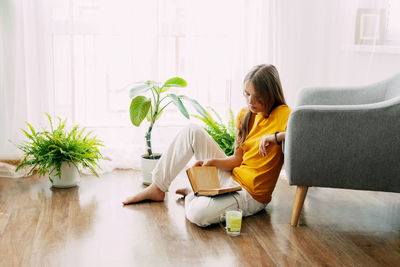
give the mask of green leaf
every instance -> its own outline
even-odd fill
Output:
[[[148,122],[151,122],[152,110],[151,108],[150,108],[146,115],[146,118]]]
[[[16,171],[25,166],[30,166],[29,175],[36,169],[40,177],[48,173],[54,173],[60,177],[61,173],[60,165],[64,162],[71,162],[76,166],[76,164],[87,162],[93,167],[98,167],[96,161],[102,157],[97,147],[102,146],[102,142],[94,137],[89,137],[89,133],[82,137],[84,130],[78,130],[79,126],[74,126],[69,133],[66,129],[66,120],[63,121],[59,118],[57,118],[58,125],[53,125],[51,117],[46,113],[52,130],[48,131],[44,130],[40,132],[34,130],[33,126],[27,124],[31,131],[32,135],[22,129],[29,141],[25,141],[22,145],[15,145],[24,152],[25,156],[23,162],[17,166]]]
[[[233,111],[230,108],[230,117],[228,123],[228,127],[230,134],[231,135],[235,136],[236,135],[235,120]]]
[[[185,87],[187,86],[187,82],[183,79],[178,77],[174,77],[166,81],[162,87],[164,88],[177,87]]]
[[[188,114],[187,110],[180,99],[174,94],[168,94],[168,96],[172,99],[173,103],[177,106],[182,114],[188,119],[190,118],[189,114]]]
[[[37,137],[37,135],[35,131],[33,126],[27,122],[26,123],[30,129],[32,133],[33,136],[36,137]]]
[[[130,117],[132,124],[136,126],[140,126],[141,123],[146,116],[150,108],[151,104],[151,100],[147,98],[144,96],[138,96],[133,99],[132,99],[130,107]]]
[[[209,108],[216,116],[221,123],[222,123],[222,119],[219,114],[218,114],[214,108],[210,107]]]
[[[150,86],[151,85],[157,85],[158,83],[156,81],[148,80],[144,83]]]
[[[135,97],[138,93],[142,92],[146,92],[148,90],[152,87],[150,83],[149,85],[147,82],[143,84],[141,84],[130,89],[130,97],[131,99]]]
[[[200,103],[195,100],[189,97],[181,95],[182,96],[179,96],[180,99],[184,99],[190,102],[194,108],[202,117],[207,118],[208,118],[207,112],[201,105]]]
[[[28,138],[33,141],[35,140],[33,136],[31,135],[26,131],[22,129],[21,129],[27,138]]]
[[[209,122],[206,118],[196,115],[190,115],[193,117],[198,119],[202,121],[207,125],[209,124]]]
[[[51,129],[53,132],[53,125],[51,117],[48,113],[45,113],[48,118],[50,123]]]
[[[205,114],[201,116],[195,115],[191,115],[194,117],[204,122],[206,125],[204,128],[207,132],[216,142],[221,148],[227,156],[233,155],[235,146],[235,140],[236,132],[234,124],[234,118],[233,113],[230,109],[230,117],[228,123],[226,124],[223,122],[220,116],[213,108],[209,108],[214,114],[217,118],[217,120],[213,119],[210,113],[208,112],[198,104],[203,110]]]

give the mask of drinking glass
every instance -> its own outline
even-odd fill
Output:
[[[232,236],[236,236],[240,235],[242,223],[242,210],[238,209],[239,210],[228,210],[224,212],[224,213],[220,215],[220,223],[223,228],[225,228],[227,234],[228,234]]]

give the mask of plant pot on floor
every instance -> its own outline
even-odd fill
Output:
[[[142,183],[146,185],[150,185],[152,182],[152,172],[155,167],[157,164],[161,155],[161,154],[154,153],[153,155],[157,157],[156,159],[150,159],[145,157],[145,155],[142,155],[141,158],[141,166],[142,176],[143,178]]]
[[[52,186],[58,188],[68,188],[73,187],[77,185],[80,179],[80,175],[77,169],[72,163],[64,162],[61,165],[61,178],[57,176],[56,177],[56,172],[51,173],[53,174],[48,175],[52,182]]]

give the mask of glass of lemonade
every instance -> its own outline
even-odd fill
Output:
[[[228,210],[224,213],[220,215],[220,220],[221,224],[225,229],[227,233],[228,234],[232,236],[236,236],[240,235],[242,223],[242,210],[238,209],[239,210]]]

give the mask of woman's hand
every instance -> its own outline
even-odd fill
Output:
[[[213,164],[213,159],[207,159],[203,161],[197,161],[193,166],[193,167],[198,166],[215,166],[214,162]]]
[[[263,156],[266,156],[268,152],[268,151],[272,146],[276,145],[275,135],[266,135],[262,137],[259,147],[259,154]]]

